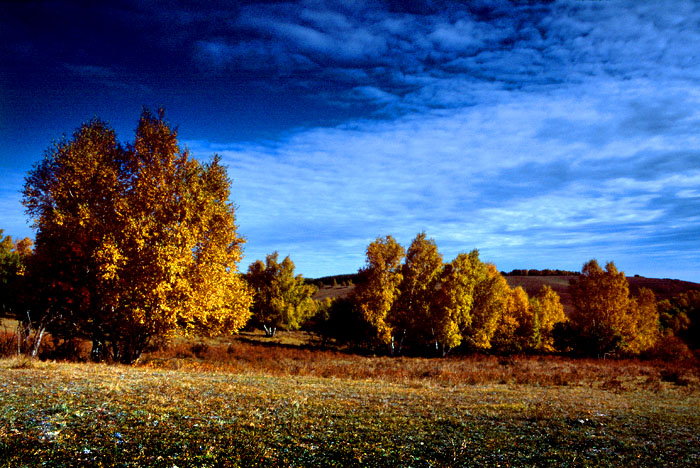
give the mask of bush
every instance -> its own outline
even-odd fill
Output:
[[[202,358],[205,353],[209,350],[209,345],[203,342],[198,342],[200,343],[196,343],[192,344],[190,348],[192,353],[198,358]]]
[[[690,383],[690,379],[686,376],[684,372],[677,369],[665,369],[661,371],[660,378],[663,381],[672,383],[679,386],[688,386]]]
[[[682,360],[689,360],[694,358],[693,354],[684,341],[677,337],[671,334],[669,334],[662,337],[653,348],[644,353],[643,358],[659,359],[664,361],[671,362]]]
[[[87,352],[85,342],[77,338],[73,338],[64,340],[52,339],[51,338],[44,341],[44,344],[39,353],[39,358],[42,360],[61,360],[82,362],[87,361]]]
[[[17,354],[17,340],[16,333],[10,331],[6,328],[0,332],[0,357],[8,357]]]

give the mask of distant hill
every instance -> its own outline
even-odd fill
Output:
[[[569,280],[576,278],[575,274],[564,276],[505,276],[506,280],[511,287],[521,286],[531,296],[535,295],[543,285],[549,285],[560,297],[566,313],[568,314],[573,308],[571,297],[568,290]],[[647,288],[653,291],[658,300],[669,299],[681,293],[691,290],[700,290],[700,284],[684,281],[672,279],[659,279],[635,276],[628,277],[628,281],[632,295],[636,295],[640,288]]]
[[[532,276],[528,274],[528,276],[508,275],[504,277],[512,288],[520,286],[531,296],[536,295],[543,285],[548,285],[559,295],[567,316],[573,307],[571,297],[568,290],[570,280],[576,278],[576,275],[560,275]],[[671,279],[659,279],[634,276],[628,278],[631,293],[635,296],[640,288],[647,288],[653,291],[656,296],[657,300],[668,299],[681,293],[692,290],[700,290],[700,284],[686,281]],[[348,281],[356,282],[358,275],[336,275],[338,276],[321,278],[308,281],[317,284],[323,281],[324,287],[318,291],[314,298],[320,300],[327,298],[346,297],[354,287],[354,285],[344,286]],[[336,279],[337,287],[332,287],[333,279]]]
[[[331,276],[327,276],[318,278],[306,278],[305,280],[307,284],[314,284],[319,285],[319,283],[323,283],[326,286],[332,285],[334,282],[339,285],[343,283],[351,282],[356,283],[359,276],[358,272],[353,274],[343,274]]]
[[[557,276],[520,276],[510,275],[504,277],[511,288],[522,287],[530,297],[536,295],[539,290],[545,285],[550,286],[560,297],[563,306],[567,315],[573,308],[571,296],[568,291],[569,280],[577,277],[573,275]]]

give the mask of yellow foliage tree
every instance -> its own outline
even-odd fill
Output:
[[[552,333],[555,325],[566,320],[562,303],[558,294],[549,285],[543,285],[537,295],[531,299],[531,307],[536,320],[539,326],[539,339],[535,346],[536,349],[547,352],[551,352],[555,351],[554,340]]]
[[[408,333],[409,343],[422,345],[431,340],[435,340],[435,332],[438,325],[432,306],[433,300],[443,265],[442,255],[438,251],[435,240],[426,238],[426,233],[419,233],[409,247],[402,269],[402,280],[399,286],[400,293],[391,310],[389,319],[393,328],[398,336],[394,338],[398,341],[399,353],[404,338]]]
[[[619,272],[612,262],[607,263],[605,271],[600,267],[595,259],[585,263],[580,275],[570,283],[570,289],[574,305],[574,310],[570,317],[573,328],[579,333],[583,341],[583,347],[600,355],[612,351],[618,351],[634,353],[647,347],[648,343],[655,341],[650,334],[655,321],[658,330],[658,311],[649,304],[653,300],[646,291],[641,298],[642,312],[637,301],[630,297],[628,282],[623,272]],[[638,337],[640,325],[642,336]]]
[[[530,302],[527,294],[522,287],[517,287],[508,291],[507,305],[500,319],[495,333],[492,339],[492,346],[502,352],[518,352],[531,350],[535,348],[539,341],[539,324],[537,318],[533,310],[530,306]]]
[[[360,314],[364,320],[372,329],[376,339],[381,343],[391,346],[393,339],[393,328],[390,322],[389,314],[395,301],[399,295],[398,287],[402,279],[401,267],[405,252],[404,248],[390,235],[383,238],[378,238],[367,247],[366,254],[366,265],[359,272],[360,280],[353,291],[352,298],[358,308]]]
[[[281,262],[278,261],[278,252],[266,256],[265,262],[258,260],[249,266],[246,278],[253,289],[255,296],[252,310],[255,323],[263,328],[268,336],[274,336],[277,329],[294,330],[299,328],[303,322],[311,318],[317,310],[316,304],[312,297],[318,289],[314,286],[306,284],[302,275],[294,275],[294,264],[288,256]]]
[[[29,276],[36,289],[33,308],[61,321],[54,324],[54,333],[63,336],[81,336],[93,340],[93,348],[97,352],[104,347],[103,330],[115,304],[113,298],[116,276],[105,263],[109,249],[104,246],[114,243],[114,235],[120,235],[123,230],[117,219],[117,206],[127,186],[126,172],[121,169],[126,165],[127,153],[117,141],[116,134],[101,121],[94,119],[75,132],[72,139],[59,141],[45,153],[44,159],[29,172],[25,181],[23,202],[37,229],[35,255],[29,266]],[[107,297],[112,290],[112,298]]]
[[[162,111],[156,116],[145,110],[139,122],[134,143],[125,149],[119,144],[113,131],[98,119],[82,126],[70,140],[61,142],[47,152],[45,159],[28,174],[24,190],[24,203],[37,228],[36,256],[45,261],[46,269],[40,273],[48,286],[42,292],[47,304],[79,333],[93,340],[93,359],[100,360],[108,357],[121,362],[134,362],[150,342],[168,340],[175,331],[205,334],[237,331],[248,320],[252,294],[237,270],[243,239],[237,234],[233,205],[229,202],[230,182],[218,158],[202,166],[177,144],[177,133],[165,122]]]
[[[472,310],[474,303],[474,295],[477,282],[477,272],[482,265],[478,258],[478,253],[474,251],[469,254],[462,253],[444,267],[437,290],[434,291],[433,312],[435,316],[435,344],[441,346],[443,355],[447,353],[450,349],[459,346],[463,340],[463,334],[472,324]]]
[[[639,353],[652,349],[660,338],[660,324],[656,298],[653,292],[646,288],[641,288],[636,297],[630,302],[630,314],[635,323],[634,334],[629,346],[632,353]]]
[[[491,348],[491,340],[497,328],[500,319],[507,309],[510,289],[505,279],[493,264],[485,264],[479,261],[475,274],[476,280],[472,312],[472,324],[465,330],[464,335],[471,347],[480,350],[487,350]],[[475,255],[475,261],[478,260],[478,250],[469,255]]]

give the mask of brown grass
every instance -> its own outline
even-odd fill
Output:
[[[377,356],[364,356],[336,350],[325,350],[299,344],[308,342],[308,335],[301,332],[282,332],[274,339],[266,341],[258,334],[250,334],[226,341],[190,342],[183,341],[164,350],[146,354],[139,365],[156,368],[239,373],[261,373],[277,376],[301,376],[360,380],[373,379],[398,383],[430,382],[437,385],[521,384],[541,386],[618,386],[628,388],[637,386],[652,387],[662,383],[696,385],[699,380],[697,364],[692,361],[669,363],[660,361],[577,359],[555,356],[514,356],[500,357],[488,355],[455,356],[442,359]]]
[[[324,285],[324,287],[319,289],[313,297],[313,299],[321,301],[327,298],[333,299],[347,297],[354,288],[354,285],[349,286],[345,286],[339,285],[338,286]]]

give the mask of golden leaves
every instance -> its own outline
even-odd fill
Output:
[[[258,326],[265,326],[290,330],[297,329],[317,311],[317,307],[311,296],[316,292],[316,287],[312,285],[307,285],[301,275],[294,275],[295,266],[289,256],[285,257],[282,262],[278,262],[278,253],[274,252],[266,256],[265,262],[258,260],[249,266],[246,278],[255,292],[253,311],[254,319]]]
[[[604,271],[598,264],[596,260],[592,260],[583,265],[582,273],[570,286],[575,309],[571,317],[572,324],[577,331],[594,342],[596,347],[595,351],[602,353],[615,350],[636,353],[652,347],[658,338],[658,312],[655,299],[650,290],[642,290],[638,298],[630,297],[628,281],[623,272],[619,272],[613,262],[609,262]]]
[[[203,166],[179,148],[174,130],[165,122],[162,111],[156,116],[145,110],[139,122],[134,143],[125,148],[117,144],[114,132],[97,119],[82,126],[71,140],[57,144],[28,176],[24,192],[24,204],[37,222],[40,242],[37,247],[47,259],[58,254],[57,246],[72,254],[61,261],[62,271],[46,272],[60,276],[62,281],[85,284],[91,296],[85,307],[74,306],[72,314],[84,328],[83,333],[126,343],[137,342],[134,346],[143,348],[150,337],[168,335],[176,327],[204,329],[210,325],[220,331],[231,325],[233,332],[243,326],[249,315],[250,294],[237,273],[243,239],[237,234],[233,207],[228,201],[230,182],[218,158]],[[140,350],[129,350],[131,356]]]
[[[389,312],[399,293],[398,287],[402,279],[401,268],[401,263],[405,255],[403,247],[390,235],[383,238],[378,238],[367,247],[366,256],[366,266],[360,270],[360,275],[364,278],[355,288],[353,296],[360,309],[362,316],[376,331],[376,337],[381,343],[388,344],[392,339],[392,328],[387,321]]]

